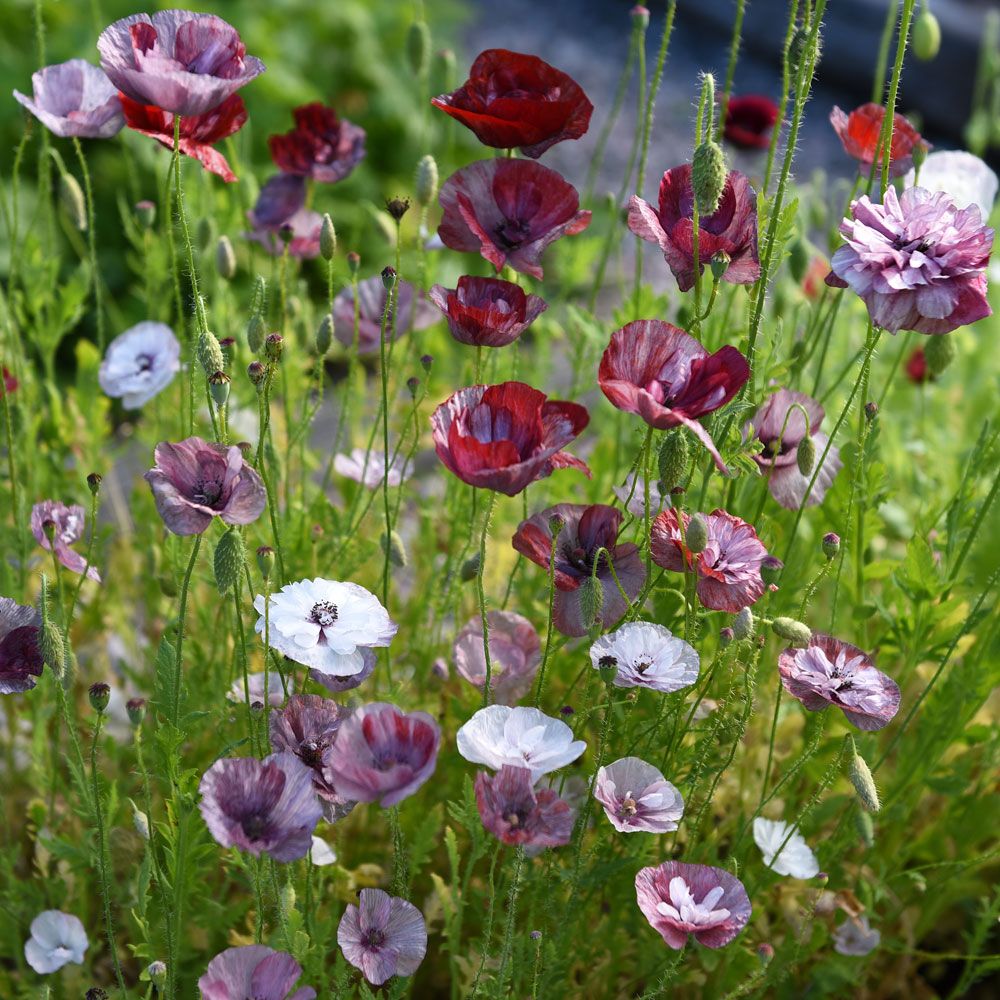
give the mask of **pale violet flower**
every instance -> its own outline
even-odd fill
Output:
[[[504,764],[530,769],[533,781],[576,760],[587,749],[584,741],[574,740],[572,729],[560,720],[547,716],[536,708],[493,705],[479,710],[457,731],[458,752],[468,761],[484,765],[498,772]]]
[[[56,971],[68,963],[82,964],[89,942],[83,925],[77,917],[57,910],[46,910],[39,914],[30,925],[31,936],[24,946],[25,960],[39,974],[48,974]]]
[[[833,933],[834,950],[843,955],[857,957],[866,956],[880,944],[880,932],[876,929],[871,928],[867,917],[862,916],[858,918],[850,918],[838,927]]]
[[[762,853],[764,864],[779,875],[789,876],[800,879],[811,879],[819,873],[819,866],[815,855],[798,832],[793,833],[785,844],[792,827],[783,821],[773,821],[758,816],[753,823],[753,836],[756,844]]]
[[[931,191],[943,191],[948,193],[959,210],[974,204],[979,208],[983,221],[989,220],[1000,183],[996,174],[983,160],[971,153],[964,151],[939,151],[928,154],[920,169],[919,178],[920,186]],[[904,188],[914,187],[916,180],[916,172],[912,169],[904,176]]]
[[[316,578],[287,584],[271,596],[269,638],[271,647],[291,659],[323,674],[346,677],[361,673],[366,667],[365,649],[389,646],[398,628],[375,596],[358,584]],[[257,595],[253,606],[261,616],[255,626],[256,632],[263,635],[265,628],[265,597]]]
[[[334,458],[334,469],[339,474],[362,484],[370,489],[381,488],[385,475],[385,457],[382,451],[372,450],[366,454],[366,449],[354,448],[349,455],[338,453]],[[388,476],[388,486],[393,487],[399,486],[404,480],[402,455],[396,454],[390,461]]]
[[[332,864],[337,861],[337,855],[335,851],[328,842],[319,837],[313,835],[310,853],[310,858],[313,865],[320,866],[324,866]]]
[[[665,833],[676,830],[684,809],[684,803],[681,795],[674,785],[667,781],[656,767],[637,757],[624,757],[600,768],[597,773],[593,794],[601,804],[609,821],[620,833],[637,832]]]
[[[635,517],[641,519],[645,517],[645,481],[635,473],[630,472],[623,486],[614,486],[613,491],[618,499],[625,505],[627,511]],[[654,517],[665,507],[669,494],[661,494],[655,481],[651,481],[649,485],[650,517]]]
[[[664,626],[648,622],[630,622],[596,640],[591,647],[590,656],[594,670],[608,665],[617,669],[613,684],[618,687],[645,687],[668,693],[693,685],[699,675],[699,655],[691,645],[674,635]]]
[[[167,386],[180,369],[180,344],[170,327],[160,322],[144,321],[132,327],[114,339],[109,345],[100,367],[98,377],[101,388],[109,397],[121,398],[125,409],[138,410]]]

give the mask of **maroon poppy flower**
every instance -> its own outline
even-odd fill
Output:
[[[580,434],[590,421],[586,408],[574,403],[547,399],[545,394],[521,382],[506,382],[491,386],[474,386],[459,390],[435,410],[431,418],[435,446],[442,463],[463,482],[476,487],[496,490],[510,496],[516,495],[532,482],[550,475],[555,469],[571,467],[590,475],[588,465],[560,449]]]
[[[730,96],[727,103],[724,130],[724,138],[733,145],[743,149],[767,149],[770,144],[772,132],[778,117],[778,107],[770,98],[760,95]]]
[[[722,472],[727,470],[709,434],[697,420],[727,404],[748,380],[750,371],[746,358],[733,346],[725,346],[711,356],[694,337],[671,324],[656,320],[643,320],[630,323],[615,332],[601,360],[597,379],[604,394],[619,409],[639,415],[650,426],[662,430],[682,425],[688,427],[708,449]]]
[[[388,293],[380,275],[376,274],[357,284],[358,310],[357,348],[360,356],[377,353],[380,348],[382,319]],[[386,333],[387,340],[398,339],[407,333],[421,331],[439,320],[437,311],[424,295],[409,282],[398,279],[395,288],[395,308],[398,312],[398,319],[394,319],[392,309],[388,315]],[[354,339],[354,288],[348,285],[336,297],[333,304],[334,334],[343,347],[351,349]]]
[[[6,393],[11,394],[17,390],[19,383],[15,376],[4,366],[0,370],[0,377],[2,377],[3,388]]]
[[[87,577],[97,583],[101,583],[101,576],[95,566],[88,566],[85,557],[70,547],[83,537],[85,518],[84,508],[79,505],[66,505],[55,501],[47,500],[34,504],[30,517],[31,532],[40,546],[47,551],[54,550],[59,563],[70,571],[79,575],[86,573]],[[51,542],[49,536],[50,530],[52,535]]]
[[[555,556],[555,595],[552,619],[558,630],[569,637],[588,634],[580,589],[585,579],[592,577],[596,562],[596,576],[601,585],[603,600],[596,617],[604,629],[614,624],[625,614],[629,606],[618,587],[619,583],[630,600],[634,600],[645,583],[646,573],[636,545],[629,543],[618,544],[618,535],[623,515],[617,508],[600,504],[591,505],[563,503],[544,510],[521,522],[512,540],[514,549],[548,571],[551,565],[553,548],[553,517],[561,518],[562,526],[559,532]]]
[[[932,380],[933,376],[929,372],[925,354],[923,348],[917,348],[911,354],[907,360],[905,367],[906,374],[909,380],[915,384],[922,384],[928,381]]]
[[[0,597],[0,694],[20,693],[32,689],[42,672],[43,662],[39,646],[39,638],[41,619],[35,608],[19,605],[9,598]]]
[[[466,276],[459,277],[456,290],[448,289],[435,284],[428,293],[430,299],[446,316],[450,332],[457,342],[474,346],[501,347],[510,344],[547,308],[547,303],[539,296],[525,293],[518,285],[501,279]]]
[[[547,788],[534,789],[531,769],[504,764],[496,775],[479,772],[474,783],[478,810],[485,828],[503,843],[536,847],[556,847],[566,845],[571,838],[574,820],[570,807],[554,790]]]
[[[346,178],[365,155],[365,130],[347,121],[339,119],[333,108],[316,102],[293,109],[295,128],[285,134],[269,136],[268,143],[272,159],[283,173],[310,178],[318,182],[333,183]]]
[[[579,139],[588,129],[593,107],[580,86],[569,76],[535,56],[502,49],[491,49],[480,53],[471,67],[468,80],[456,91],[432,99],[431,103],[469,128],[485,146],[506,149],[519,147],[525,156],[536,159],[554,144],[567,139]]]
[[[247,112],[241,97],[234,94],[212,110],[202,114],[181,117],[179,152],[197,160],[208,170],[228,182],[235,182],[237,178],[222,153],[213,148],[214,144],[236,133],[247,122]],[[157,106],[140,104],[124,94],[119,94],[126,125],[135,131],[155,139],[172,151],[174,143],[174,115]]]
[[[694,285],[693,220],[694,198],[691,181],[691,164],[673,168],[664,173],[660,186],[658,211],[636,195],[629,202],[628,226],[637,236],[660,247],[681,291],[687,291]],[[721,280],[735,284],[753,284],[760,276],[757,242],[756,195],[746,176],[737,171],[729,171],[718,206],[714,213],[699,217],[699,263],[702,270],[716,254],[727,254],[731,261]]]
[[[848,115],[835,105],[828,118],[841,141],[846,153],[859,161],[862,171],[868,172],[874,162],[886,112],[885,106],[869,102],[859,107]],[[890,177],[901,177],[913,167],[913,152],[916,147],[922,147],[925,151],[932,148],[921,136],[905,117],[896,112],[893,122],[889,173]]]
[[[499,271],[506,265],[539,279],[544,276],[539,258],[546,247],[560,237],[580,233],[590,224],[591,212],[580,210],[577,190],[557,172],[532,161],[513,159],[492,159],[473,163],[455,172],[443,185],[438,199],[444,212],[437,232],[444,244],[454,250],[479,253]]]
[[[697,576],[696,591],[701,604],[708,609],[735,613],[755,603],[764,593],[765,585],[760,574],[762,561],[769,554],[751,525],[721,509],[704,516],[709,539],[704,550],[696,554],[687,549],[678,521],[678,511],[669,509],[657,516],[651,527],[651,546],[653,562],[665,569],[676,572],[695,572]],[[691,518],[687,514],[681,514],[685,535]]]

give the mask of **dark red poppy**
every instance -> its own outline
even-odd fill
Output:
[[[828,118],[841,141],[846,153],[859,161],[863,170],[868,171],[874,161],[886,112],[885,106],[869,102],[859,107],[848,115],[835,105]],[[928,151],[931,147],[903,115],[895,113],[893,123],[889,173],[890,177],[901,177],[913,167],[913,150],[919,146]]]
[[[547,308],[547,304],[541,297],[526,293],[516,284],[501,279],[461,276],[454,291],[435,284],[427,295],[446,316],[450,332],[457,342],[477,346],[500,347],[512,343]]]
[[[778,107],[770,98],[760,95],[733,96],[727,101],[724,134],[726,141],[742,149],[768,149],[773,129],[778,117]]]
[[[513,381],[491,386],[478,385],[459,390],[437,408],[431,418],[435,446],[442,463],[462,481],[472,486],[496,490],[510,496],[516,495],[532,482],[550,475],[555,469],[572,467],[591,475],[587,464],[560,450],[580,434],[590,421],[586,408],[575,403],[548,399],[545,394],[523,383]]]
[[[659,320],[643,320],[630,323],[615,332],[601,360],[597,379],[604,394],[619,409],[639,415],[650,426],[662,430],[684,425],[694,433],[710,452],[721,470],[726,468],[710,436],[697,419],[727,404],[748,380],[750,371],[746,358],[734,347],[726,346],[710,355],[697,340],[681,329]]]
[[[520,148],[524,155],[535,159],[556,143],[568,139],[579,139],[588,129],[593,107],[583,90],[572,78],[535,56],[499,49],[483,51],[474,61],[467,81],[453,93],[433,98],[431,103],[469,128],[484,145],[495,148]]]
[[[922,384],[933,379],[929,371],[925,355],[923,348],[916,348],[909,357],[905,366],[906,375],[910,381],[916,384]]]
[[[5,392],[8,393],[12,393],[17,390],[19,383],[15,376],[4,366],[1,373]]]
[[[475,162],[457,171],[443,185],[438,199],[444,212],[437,234],[450,249],[479,253],[499,271],[506,265],[539,279],[544,276],[539,258],[546,247],[560,237],[580,233],[590,224],[591,212],[580,210],[577,190],[557,172],[529,160],[511,159],[492,159]]]
[[[213,148],[213,144],[236,133],[247,122],[247,113],[242,98],[233,94],[212,110],[203,114],[182,117],[180,128],[180,152],[197,160],[208,170],[229,183],[237,180],[223,154]],[[174,142],[174,115],[154,105],[144,105],[120,93],[119,97],[124,111],[126,125],[139,133],[153,138],[172,151]]]
[[[637,236],[660,247],[681,291],[688,291],[694,284],[693,221],[694,199],[691,180],[691,164],[673,168],[664,173],[659,190],[659,211],[637,196],[633,196],[629,205],[628,226]],[[729,171],[718,206],[713,214],[699,217],[699,261],[702,271],[715,254],[727,254],[731,261],[721,280],[735,284],[753,284],[760,276],[757,240],[756,195],[746,176],[737,171]]]
[[[269,136],[268,143],[272,160],[284,173],[311,178],[316,181],[330,183],[342,180],[349,174],[365,155],[365,130],[348,121],[339,119],[333,108],[316,102],[293,109],[295,128],[287,133]]]
[[[558,630],[567,636],[580,636],[588,633],[580,587],[595,571],[602,588],[603,600],[596,619],[605,628],[612,626],[625,614],[629,606],[619,589],[619,583],[631,602],[639,594],[646,580],[645,567],[635,543],[617,544],[623,513],[612,506],[563,503],[544,510],[521,522],[512,540],[514,549],[546,570],[552,565],[553,545],[553,517],[559,517],[562,523],[557,540],[554,565],[555,594],[553,604],[553,622]]]

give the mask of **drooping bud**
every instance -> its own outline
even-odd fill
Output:
[[[796,450],[796,460],[799,471],[804,477],[809,477],[813,470],[816,460],[816,446],[813,437],[808,434],[802,438]]]
[[[755,621],[751,608],[747,607],[740,610],[733,619],[732,628],[735,637],[740,640],[744,640],[752,637],[755,630]]]
[[[280,361],[283,351],[283,338],[281,334],[277,333],[271,333],[265,338],[264,347],[264,353],[266,358],[272,362],[276,362]]]
[[[154,226],[156,217],[156,203],[150,200],[142,200],[136,203],[135,208],[136,215],[141,225],[146,229],[150,229]]]
[[[695,149],[692,164],[692,187],[699,213],[704,216],[713,214],[717,208],[726,182],[726,168],[724,155],[720,146],[710,138],[700,143]]]
[[[808,647],[812,637],[811,630],[803,623],[789,617],[778,617],[773,620],[771,627],[775,634],[787,640],[793,647],[800,648]]]
[[[216,584],[220,594],[224,594],[231,590],[238,579],[245,562],[245,550],[242,536],[236,527],[231,527],[220,539],[216,547],[214,557],[214,569]]]
[[[92,472],[87,475],[86,479],[88,487],[92,495],[96,497],[99,493],[103,479],[103,478],[98,472]]]
[[[731,265],[731,257],[725,250],[720,250],[711,256],[709,264],[712,277],[715,282],[721,281]]]
[[[97,713],[103,714],[107,708],[110,698],[110,689],[109,685],[103,682],[96,682],[89,687],[88,695],[91,706]]]
[[[765,584],[770,585],[776,584],[784,567],[784,563],[778,558],[772,555],[766,555],[761,563],[760,574]]]
[[[204,330],[199,334],[196,348],[196,356],[207,378],[216,372],[224,370],[225,366],[225,361],[219,341],[213,333]]]
[[[317,330],[315,341],[317,350],[321,357],[325,356],[331,347],[334,330],[334,320],[332,314],[326,313],[321,320]]]
[[[854,788],[860,803],[864,809],[871,813],[876,813],[880,811],[881,805],[876,785],[868,764],[855,748],[849,767],[849,778]]]
[[[219,274],[225,280],[230,280],[235,276],[237,268],[237,262],[235,250],[228,236],[221,235],[216,245],[216,267]]]
[[[269,579],[273,571],[275,563],[275,553],[272,547],[266,546],[260,546],[256,551],[256,556],[258,567],[262,577],[265,581]]]
[[[928,370],[933,376],[939,376],[948,368],[955,358],[957,353],[954,339],[950,334],[929,337],[924,348],[924,355]]]
[[[823,536],[821,544],[823,553],[829,561],[836,557],[840,550],[841,540],[839,535],[833,532],[828,532]]]
[[[480,558],[478,552],[463,563],[460,570],[460,580],[463,582],[470,582],[478,577],[480,562]]]
[[[695,554],[699,554],[706,548],[708,541],[708,533],[707,522],[702,514],[697,513],[692,515],[686,528],[684,542],[689,551]]]
[[[128,700],[126,704],[126,711],[130,722],[133,727],[137,727],[141,726],[144,720],[146,711],[146,701],[142,698],[136,697]]]
[[[437,192],[439,178],[436,160],[432,155],[428,154],[422,157],[418,163],[415,174],[414,190],[417,203],[424,208],[428,207],[434,202]]]
[[[347,254],[346,258],[349,270],[352,276],[357,275],[360,269],[361,261],[360,255],[353,251],[352,251]]]
[[[681,428],[675,428],[664,435],[658,454],[658,470],[659,478],[668,492],[681,482],[688,464],[689,456],[688,442]]]
[[[249,364],[247,370],[247,374],[250,381],[253,385],[259,388],[263,383],[266,377],[267,370],[265,365],[259,361],[254,361]]]
[[[389,562],[393,565],[399,568],[405,568],[408,563],[406,549],[401,537],[397,531],[393,530],[389,533],[388,540],[388,550]],[[384,531],[380,537],[380,546],[383,552],[387,552],[387,544],[386,535]]]
[[[422,78],[428,71],[431,46],[431,35],[429,25],[422,20],[411,22],[408,33],[406,49],[408,61],[412,72],[417,78]]]
[[[873,401],[868,401],[864,407],[864,413],[867,420],[869,422],[873,421],[878,414],[879,410],[878,404]]]
[[[395,287],[397,276],[395,269],[390,266],[386,266],[381,273],[382,284],[386,291],[390,291]]]
[[[390,215],[396,222],[400,222],[410,208],[410,202],[408,198],[404,198],[394,197],[385,201],[386,208]]]
[[[63,207],[74,226],[81,232],[85,232],[88,227],[88,221],[85,198],[79,183],[74,176],[68,173],[62,173],[60,180],[60,197]]]
[[[939,22],[929,8],[925,5],[915,21],[912,36],[912,48],[917,58],[922,61],[931,61],[937,56],[940,49],[941,39],[941,30]]]
[[[210,394],[215,405],[220,409],[226,405],[229,397],[231,382],[231,377],[221,370],[215,372],[208,377],[208,382]]]
[[[336,253],[337,241],[335,226],[330,215],[326,212],[323,216],[320,234],[320,252],[323,259],[329,262],[333,259]]]
[[[869,848],[873,846],[874,842],[874,825],[870,814],[864,810],[856,810],[854,814],[856,831],[865,846]]]

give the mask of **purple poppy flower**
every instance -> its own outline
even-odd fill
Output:
[[[485,828],[503,843],[536,847],[556,847],[565,845],[571,840],[574,818],[569,806],[555,791],[549,788],[534,789],[531,769],[504,764],[495,776],[480,771],[475,780],[475,791],[478,810]]]
[[[450,332],[456,341],[473,346],[502,347],[515,341],[548,306],[540,296],[525,293],[518,285],[501,279],[466,276],[459,277],[455,290],[436,284],[429,291],[429,297],[446,316]]]
[[[531,686],[540,664],[541,641],[535,627],[519,613],[497,610],[488,612],[489,642],[492,669],[491,688],[494,700],[499,704],[512,705],[527,693]],[[485,683],[486,669],[481,616],[470,620],[457,635],[453,648],[453,657],[456,669],[469,683],[482,690]]]
[[[357,349],[360,356],[378,353],[380,345],[382,319],[388,293],[379,274],[357,283],[359,314],[358,339]],[[387,319],[386,340],[390,341],[394,334],[397,339],[407,333],[421,331],[437,321],[438,313],[432,304],[407,281],[398,281],[395,290],[398,319],[394,318],[391,310]],[[354,341],[354,289],[348,285],[335,298],[333,307],[334,331],[337,340],[346,348],[350,349]]]
[[[843,220],[839,229],[847,242],[834,253],[827,283],[836,287],[849,287],[864,300],[873,323],[889,331],[910,330],[932,335],[945,334],[990,315],[986,273],[994,232],[984,224],[977,205],[958,209],[948,194],[911,186],[898,195],[890,186],[880,206],[865,196],[851,203],[851,217]]]
[[[606,505],[558,504],[522,521],[512,539],[515,550],[548,570],[552,559],[553,537],[552,521],[554,516],[562,518],[563,525],[559,533],[555,562],[555,595],[553,611],[553,623],[565,636],[583,636],[590,630],[584,618],[580,588],[586,579],[591,577],[596,563],[596,576],[602,587],[603,599],[596,618],[604,628],[610,627],[624,615],[629,606],[619,589],[619,583],[630,601],[635,599],[645,583],[646,571],[636,545],[617,541],[623,515],[621,511]]]
[[[85,518],[84,508],[79,505],[65,505],[55,501],[47,500],[35,504],[32,509],[30,519],[31,530],[37,542],[47,551],[54,549],[59,563],[73,573],[86,575],[91,580],[100,583],[102,577],[94,566],[88,566],[84,557],[69,547],[83,537]],[[52,530],[51,543],[47,531]]]
[[[336,454],[334,458],[334,470],[339,474],[355,481],[370,489],[381,489],[385,478],[390,487],[397,487],[411,475],[405,468],[406,462],[404,456],[398,452],[390,457],[388,475],[386,476],[384,452],[374,449],[354,448],[349,455],[341,453]]]
[[[9,598],[0,597],[0,694],[20,693],[32,689],[42,672],[43,662],[39,646],[39,637],[41,620],[36,608],[19,605]]]
[[[378,889],[367,888],[360,890],[358,905],[348,904],[338,927],[337,940],[347,961],[362,971],[366,979],[373,985],[381,985],[395,975],[409,976],[418,968],[426,953],[427,939],[426,923],[419,909],[404,899],[393,897]]]
[[[831,705],[842,710],[846,718],[861,730],[872,731],[884,728],[897,713],[900,701],[900,690],[894,681],[876,668],[873,659],[860,649],[826,634],[813,632],[809,646],[803,649],[788,647],[779,654],[779,673],[784,688],[810,711],[822,710]]]
[[[97,43],[103,69],[114,85],[128,97],[145,105],[154,105],[168,112],[184,116],[200,115],[212,110],[265,70],[264,64],[257,58],[248,55],[236,29],[217,16],[176,9],[147,14],[136,14],[116,21],[102,32]]]
[[[316,991],[310,987],[294,988],[302,973],[302,968],[291,955],[259,944],[227,949],[215,956],[198,982],[202,1000],[244,1000],[251,997],[255,1000],[316,1000]]]
[[[610,666],[615,668],[614,685],[621,688],[642,687],[668,693],[690,686],[697,681],[700,667],[699,655],[693,646],[673,634],[665,627],[655,623],[637,621],[625,623],[615,631],[599,637],[589,649],[593,669]]]
[[[378,702],[362,706],[342,723],[333,742],[323,757],[323,776],[345,798],[358,802],[380,801],[382,808],[394,805],[415,792],[433,773],[441,740],[440,728],[431,716],[423,712],[405,713],[394,705]]]
[[[305,177],[288,174],[279,174],[270,178],[261,189],[253,209],[246,213],[253,230],[242,235],[257,243],[273,256],[280,256],[286,252],[291,256],[303,259],[314,259],[320,252],[320,233],[322,226],[322,215],[305,207],[306,186]]]
[[[283,173],[307,177],[319,182],[334,183],[348,176],[365,155],[365,130],[348,121],[339,119],[334,108],[315,102],[293,109],[295,128],[285,134],[269,136],[268,143],[273,161]]]
[[[252,523],[260,516],[266,504],[266,492],[260,475],[245,462],[239,447],[207,442],[198,437],[192,437],[178,443],[160,442],[154,452],[155,466],[143,476],[149,482],[157,509],[168,530],[179,535],[202,534],[216,515],[227,524],[240,525]]]
[[[684,802],[677,788],[665,779],[656,767],[637,757],[624,757],[600,768],[597,773],[593,794],[603,807],[608,819],[618,832],[639,832],[663,833],[676,830],[684,809]]]
[[[833,934],[834,950],[840,954],[853,957],[864,957],[880,945],[881,936],[879,930],[871,928],[867,916],[862,916],[857,918],[850,918],[840,925]]]
[[[17,90],[13,92],[14,98],[57,136],[102,139],[108,139],[117,134],[124,125],[124,116],[116,88],[101,69],[82,59],[73,59],[66,62],[46,67],[32,74],[33,97],[29,98]]]
[[[311,846],[312,833],[323,812],[313,786],[313,773],[294,753],[280,752],[269,756],[262,761],[252,757],[219,759],[204,775],[198,788],[202,796],[199,807],[208,828],[215,840],[224,847],[235,846],[256,856],[267,853],[277,861],[287,862],[305,857]]]
[[[727,944],[741,932],[751,914],[750,900],[741,881],[726,871],[717,867],[669,861],[654,867],[641,868],[635,880],[638,905],[651,926],[659,933],[668,946],[676,950],[683,948],[692,933],[697,941],[708,948],[718,948]]]

